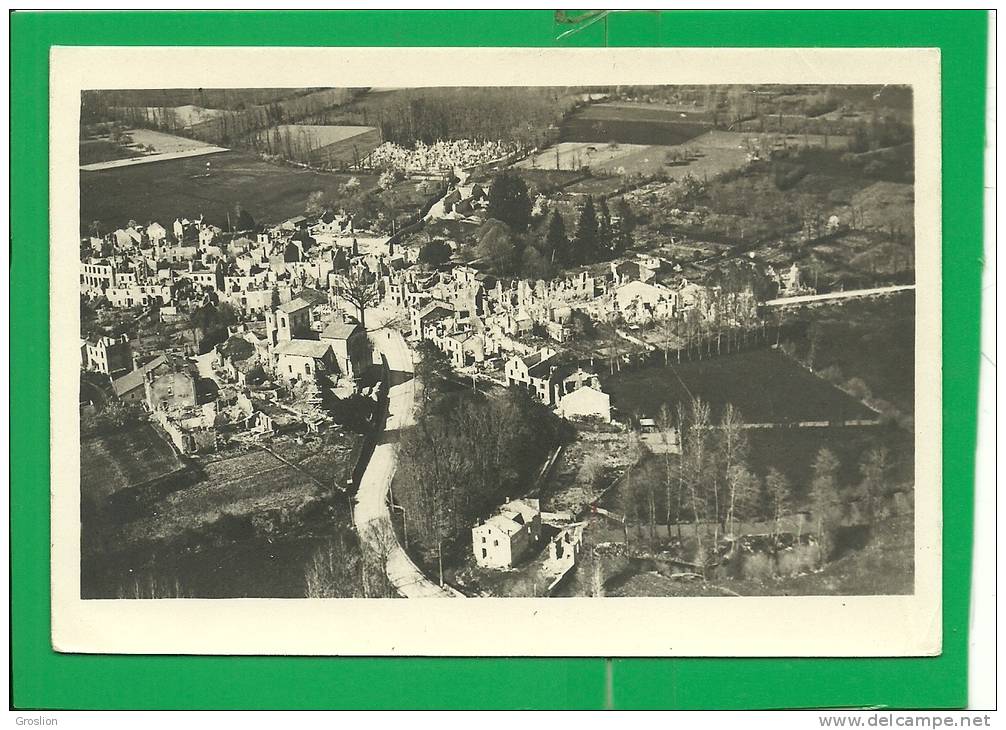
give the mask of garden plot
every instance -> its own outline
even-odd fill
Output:
[[[81,439],[81,489],[84,496],[94,498],[103,497],[168,474],[182,468],[182,464],[169,444],[148,423],[96,437]]]
[[[127,539],[165,539],[213,522],[226,515],[241,516],[273,510],[295,510],[318,498],[323,488],[314,478],[265,451],[256,450],[203,464],[205,479],[190,487],[171,494],[156,505],[149,516],[130,524],[124,531]]]

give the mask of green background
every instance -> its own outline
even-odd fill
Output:
[[[17,708],[187,709],[252,708],[614,708],[962,707],[967,699],[967,622],[969,607],[982,253],[983,159],[987,14],[982,11],[690,11],[617,13],[557,40],[571,25],[556,24],[552,11],[357,11],[349,12],[279,12],[13,13],[11,20],[11,597],[13,703]],[[939,47],[942,52],[943,217],[944,649],[941,657],[889,659],[517,659],[86,656],[55,654],[49,646],[49,541],[48,296],[48,51],[54,45],[472,46],[605,46],[898,46]]]

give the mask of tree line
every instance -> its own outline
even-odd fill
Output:
[[[465,139],[514,142],[525,147],[544,146],[549,142],[549,127],[558,124],[565,115],[582,103],[571,91],[564,88],[526,87],[449,88],[400,89],[393,92],[371,94],[355,104],[343,109],[334,109],[314,116],[311,122],[322,124],[354,124],[378,127],[384,140],[410,147],[418,140],[428,144],[441,140]]]

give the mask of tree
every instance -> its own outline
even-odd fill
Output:
[[[708,437],[711,419],[709,405],[697,398],[692,400],[687,413],[682,408],[678,420],[681,425],[682,447],[680,466],[682,481],[688,491],[690,506],[695,524],[696,546],[696,562],[703,571],[706,553],[702,538],[702,527],[705,520],[705,493],[710,485],[710,465],[711,455],[709,450]],[[711,486],[715,487],[714,479]]]
[[[618,224],[619,230],[624,233],[630,233],[634,227],[635,223],[635,217],[631,207],[624,197],[619,197],[614,202],[614,210],[619,219]]]
[[[518,233],[526,230],[531,220],[532,205],[525,182],[520,177],[508,172],[504,172],[493,179],[488,192],[488,216],[501,221]]]
[[[305,207],[305,212],[310,215],[317,215],[323,213],[325,209],[324,204],[324,192],[320,190],[309,193]]]
[[[811,485],[811,508],[819,546],[819,559],[823,562],[829,552],[830,542],[828,533],[831,509],[838,496],[838,474],[840,463],[837,457],[830,449],[823,448],[817,453],[813,466],[813,473]]]
[[[732,465],[725,475],[725,480],[728,491],[728,505],[726,519],[726,530],[728,535],[736,537],[736,522],[738,518],[743,519],[750,516],[756,503],[760,485],[758,478],[742,463]]]
[[[557,211],[553,211],[550,217],[547,231],[544,241],[543,254],[552,262],[559,265],[569,265],[570,261],[569,241],[567,236],[563,216]]]
[[[781,520],[783,516],[790,507],[792,500],[792,488],[786,476],[774,467],[769,469],[765,482],[768,495],[771,515],[773,522],[773,535],[778,536],[781,531]]]
[[[680,539],[680,503],[681,499],[680,464],[678,471],[678,478],[676,478],[672,465],[670,444],[675,438],[675,428],[674,417],[667,403],[661,405],[657,421],[663,442],[667,448],[664,453],[665,520],[669,532],[672,518],[679,523],[678,528]]]
[[[188,593],[177,578],[170,581],[158,579],[155,575],[148,575],[145,580],[139,576],[133,576],[131,580],[118,587],[117,594],[118,599],[148,599],[181,598],[189,597]]]
[[[430,404],[436,391],[451,373],[451,368],[446,355],[426,339],[416,346],[415,376],[421,385],[419,389],[421,398],[420,411]]]
[[[887,447],[876,447],[867,452],[860,466],[860,470],[863,478],[862,484],[863,492],[863,515],[870,524],[876,522],[883,493],[889,481],[891,470],[890,455]]]
[[[598,212],[597,216],[598,222],[597,247],[599,252],[610,252],[615,248],[614,233],[611,220],[611,217],[606,199],[601,198],[598,208]]]
[[[664,364],[669,366],[669,350],[673,341],[677,345],[676,336],[677,330],[679,326],[679,322],[676,318],[666,317],[655,322],[655,328],[660,334],[664,344],[663,350],[664,356]]]
[[[378,185],[381,190],[386,191],[390,189],[401,179],[402,173],[396,169],[388,168],[379,176]]]
[[[452,255],[452,251],[450,245],[444,241],[440,240],[434,240],[424,245],[420,250],[418,257],[418,261],[433,267],[437,267],[444,264],[449,261]]]
[[[217,305],[205,304],[194,310],[190,315],[190,325],[200,333],[198,348],[200,354],[206,353],[218,344],[223,342],[227,339],[229,326],[235,324],[238,320],[237,314],[231,305],[224,303]]]
[[[249,231],[254,229],[256,225],[252,216],[238,203],[235,208],[235,215],[234,219],[233,230],[238,231]]]
[[[509,275],[517,270],[518,258],[517,244],[510,230],[502,221],[490,218],[480,229],[478,248],[479,255],[484,259],[497,274],[504,276]]]
[[[864,125],[860,124],[853,131],[848,147],[849,151],[853,153],[860,153],[868,151],[870,144],[869,136]]]
[[[660,497],[661,493],[659,481],[651,478],[644,481],[645,489],[646,508],[648,520],[650,545],[651,550],[656,550],[657,541],[657,516],[660,505]]]
[[[633,429],[629,431],[629,441],[626,448],[628,467],[619,491],[620,507],[623,514],[623,522],[624,544],[628,550],[629,544],[629,527],[630,517],[638,521],[640,500],[645,496],[646,480],[641,478],[637,472],[638,468],[638,462],[642,455],[642,444],[637,431]]]
[[[585,552],[589,557],[587,562],[589,567],[590,577],[590,587],[589,591],[591,597],[604,597],[605,593],[604,583],[605,584],[602,559],[597,555],[596,546],[590,546]]]
[[[747,465],[749,446],[744,420],[740,413],[732,404],[728,403],[725,408],[719,424],[717,451],[718,466],[715,485],[712,491],[714,516],[729,534],[733,534],[734,522],[738,509],[743,510],[749,506],[746,501],[750,499],[751,477]],[[726,493],[720,496],[720,484],[726,488]]]
[[[365,597],[393,597],[398,593],[388,577],[387,566],[390,555],[398,548],[398,541],[390,521],[377,519],[367,524],[361,533],[362,549],[362,579]]]
[[[532,246],[526,246],[521,257],[521,272],[523,277],[533,280],[540,280],[547,281],[553,278],[555,274],[555,268],[550,261],[543,257],[536,247]]]
[[[353,268],[348,273],[336,275],[333,288],[336,294],[341,298],[353,305],[357,310],[360,326],[366,329],[365,314],[365,309],[379,300],[380,294],[377,282],[371,279],[368,273],[358,268]]]
[[[595,259],[598,246],[598,222],[595,208],[592,197],[588,197],[581,211],[576,231],[573,238],[571,259],[573,263],[589,263]]]
[[[465,484],[465,472],[463,462],[454,456],[452,446],[454,439],[449,421],[427,415],[417,418],[416,426],[404,433],[401,439],[399,468],[411,487],[401,493],[410,522],[417,527],[424,544],[435,545],[441,583],[443,574],[443,543],[452,536],[458,518],[457,499]]]
[[[331,540],[314,552],[305,570],[305,598],[338,598],[365,597],[361,572],[362,568],[360,553],[347,540],[343,533],[337,540]]]
[[[570,320],[572,329],[575,335],[579,337],[592,337],[595,333],[595,327],[590,315],[578,309],[573,309]]]

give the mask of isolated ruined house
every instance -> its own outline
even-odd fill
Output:
[[[541,538],[541,522],[539,501],[535,499],[523,499],[506,502],[497,513],[472,529],[473,553],[478,565],[482,567],[501,569],[510,568],[539,549]]]

